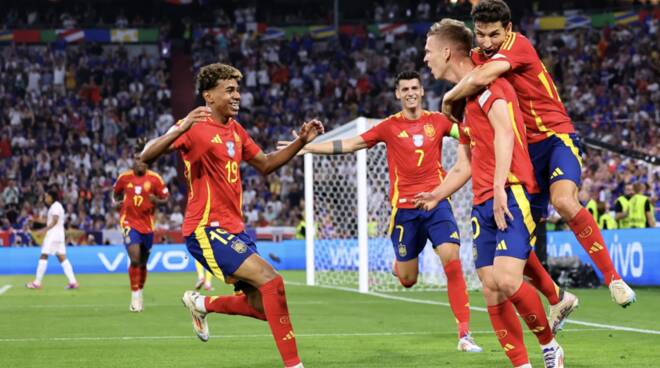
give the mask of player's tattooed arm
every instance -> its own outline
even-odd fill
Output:
[[[361,149],[368,148],[367,144],[360,135],[349,138],[318,143],[313,143],[307,144],[304,148],[300,150],[299,155],[309,153],[329,155],[350,153]],[[282,149],[292,143],[291,141],[278,141],[278,149]]]
[[[342,141],[340,140],[334,140],[333,142],[332,140],[333,146],[333,154],[338,154],[343,153]]]

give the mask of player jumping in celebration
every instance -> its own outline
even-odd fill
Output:
[[[48,259],[48,255],[56,255],[68,280],[67,289],[77,289],[79,285],[75,277],[72,266],[66,255],[65,232],[64,224],[65,220],[65,215],[64,208],[58,200],[58,191],[55,189],[50,189],[44,196],[44,202],[49,208],[47,214],[47,227],[36,231],[40,233],[46,233],[42,243],[41,254],[38,263],[35,280],[27,284],[26,287],[32,289],[40,289],[42,286],[42,281],[47,269]]]
[[[119,176],[114,186],[113,197],[116,202],[121,204],[120,217],[120,225],[123,231],[126,249],[130,260],[128,271],[131,291],[131,303],[129,308],[130,312],[141,312],[143,308],[143,290],[147,275],[147,263],[153,242],[154,211],[157,205],[167,202],[169,196],[168,189],[163,180],[156,172],[147,169],[149,168],[139,157],[135,157],[132,170],[128,170]]]
[[[538,192],[524,134],[525,127],[515,91],[509,82],[499,77],[479,94],[469,97],[464,112],[464,119],[459,128],[460,135],[457,162],[440,185],[432,193],[420,193],[415,198],[416,205],[425,210],[432,210],[442,201],[462,187],[472,175],[473,202],[472,220],[476,268],[483,285],[483,291],[492,325],[498,339],[514,367],[531,367],[523,339],[523,333],[516,312],[523,318],[540,343],[546,368],[563,368],[563,350],[555,340],[545,315],[543,304],[534,288],[523,280],[523,270],[532,248],[535,226],[530,209],[529,194]],[[461,21],[444,19],[432,26],[427,36],[424,59],[435,78],[457,83],[475,67],[469,55],[473,34]]]
[[[393,269],[403,287],[410,288],[416,283],[418,275],[418,257],[429,240],[440,259],[447,277],[449,302],[458,325],[458,351],[481,352],[481,348],[474,342],[469,332],[470,309],[468,297],[460,259],[460,244],[458,228],[449,201],[445,199],[431,211],[423,211],[414,207],[413,198],[418,192],[430,191],[440,183],[446,174],[442,166],[441,154],[443,137],[450,135],[452,124],[442,113],[424,111],[421,104],[424,93],[419,73],[412,71],[399,73],[395,82],[395,95],[401,105],[402,111],[389,117],[363,134],[350,138],[306,145],[303,151],[318,154],[344,154],[371,147],[380,142],[385,142],[387,149],[387,157],[390,180],[390,196],[392,211],[389,231],[396,258]],[[290,142],[279,142],[283,145]]]
[[[188,203],[182,230],[188,249],[192,256],[215,275],[223,274],[226,279],[237,280],[236,287],[243,291],[244,295],[204,297],[193,291],[185,291],[182,301],[192,314],[194,330],[202,341],[208,341],[209,333],[206,315],[211,312],[251,317],[268,322],[285,367],[302,367],[289,314],[282,277],[257,252],[255,243],[244,231],[242,208],[242,184],[239,165],[244,160],[265,176],[289,161],[306,144],[323,132],[323,125],[317,120],[305,122],[300,130],[298,139],[287,147],[265,155],[235,118],[238,113],[241,98],[239,85],[242,75],[239,70],[229,65],[217,63],[203,66],[197,76],[198,93],[205,99],[206,106],[194,109],[165,134],[150,141],[140,155],[148,163],[168,151],[179,150],[183,159],[188,186]]]
[[[511,14],[508,5],[503,0],[481,0],[472,10],[478,48],[472,52],[472,60],[481,67],[475,69],[443,96],[443,112],[452,116],[453,104],[482,90],[500,76],[504,77],[513,85],[518,97],[527,131],[530,154],[541,193],[532,197],[532,208],[534,217],[537,222],[547,215],[548,199],[574,233],[577,239],[602,274],[614,301],[625,308],[636,300],[635,292],[623,281],[615,269],[598,226],[594,219],[578,200],[578,188],[580,184],[582,160],[578,139],[573,125],[564,107],[552,78],[545,68],[530,41],[520,33],[512,31]],[[556,287],[536,258],[532,256],[525,273],[556,308],[550,310],[554,330],[559,326],[559,322],[578,305],[576,298],[569,294],[559,295]]]

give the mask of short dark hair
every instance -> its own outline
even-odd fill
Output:
[[[433,24],[427,34],[427,37],[436,36],[448,40],[467,55],[468,55],[472,47],[473,33],[462,21],[448,18],[445,18],[440,21]]]
[[[59,190],[58,192],[57,188],[50,188],[47,192],[50,197],[54,200],[52,201],[58,201],[59,199]]]
[[[421,76],[419,72],[415,71],[404,71],[399,73],[396,77],[395,84],[396,87],[398,87],[400,81],[403,80],[408,80],[417,79],[420,83],[421,86]]]
[[[229,80],[234,79],[238,82],[242,79],[243,75],[237,68],[223,63],[212,63],[201,68],[196,78],[197,90],[198,94],[201,96],[203,92],[216,87],[218,80]]]
[[[471,15],[474,22],[492,23],[499,21],[505,28],[511,21],[511,12],[509,6],[502,0],[481,0],[472,8]]]

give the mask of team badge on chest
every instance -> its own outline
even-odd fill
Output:
[[[431,124],[425,124],[424,127],[424,132],[426,136],[430,138],[434,138],[436,131],[433,125]]]
[[[421,147],[423,145],[424,141],[424,136],[420,134],[416,134],[412,136],[413,140],[413,144],[417,147]]]
[[[142,187],[140,186],[135,186],[134,190],[136,195],[140,195],[142,191]]]
[[[227,141],[226,144],[228,156],[234,157],[235,153],[235,143],[232,141]]]

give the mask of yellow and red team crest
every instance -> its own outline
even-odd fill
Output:
[[[427,137],[432,138],[435,136],[436,132],[436,131],[433,125],[431,124],[425,124],[424,127],[424,132]]]

